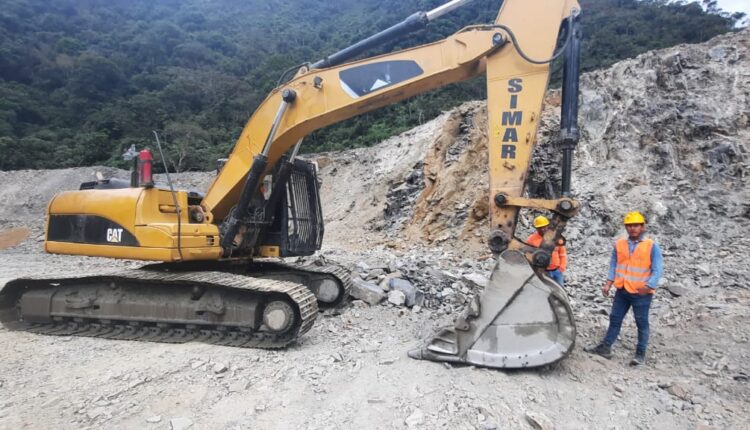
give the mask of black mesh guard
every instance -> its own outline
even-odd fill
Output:
[[[304,160],[296,159],[287,186],[287,191],[282,207],[287,209],[282,213],[281,226],[282,232],[281,239],[281,250],[282,256],[297,256],[310,255],[320,249],[322,243],[324,228],[319,192],[319,185],[315,164]]]

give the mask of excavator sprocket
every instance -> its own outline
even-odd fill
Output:
[[[221,272],[167,272],[141,269],[105,275],[48,279],[23,278],[10,281],[0,292],[0,322],[11,330],[25,330],[41,334],[89,336],[116,339],[180,343],[194,341],[238,347],[282,348],[311,329],[318,312],[316,297],[304,286],[297,283],[257,278]]]
[[[542,366],[556,362],[569,354],[575,343],[576,328],[572,312],[565,292],[559,285],[547,277],[543,279],[537,276],[523,254],[519,251],[509,250],[502,253],[492,273],[488,284],[481,296],[475,296],[463,314],[457,319],[454,327],[444,328],[421,348],[408,352],[411,358],[454,363],[460,363],[493,368],[521,368]]]

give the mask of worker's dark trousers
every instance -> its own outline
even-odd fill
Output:
[[[653,294],[640,295],[627,292],[624,288],[615,290],[616,292],[610,316],[610,322],[608,330],[603,342],[607,345],[612,346],[616,341],[620,331],[623,320],[629,309],[632,307],[638,331],[638,341],[636,350],[636,354],[641,355],[645,355],[649,336],[649,321],[648,316]]]

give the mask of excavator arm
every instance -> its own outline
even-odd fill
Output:
[[[565,291],[545,274],[554,247],[560,239],[567,220],[578,212],[579,204],[570,198],[570,179],[572,167],[572,152],[578,141],[577,117],[580,34],[578,27],[578,5],[570,2],[559,2],[560,11],[551,6],[551,2],[505,2],[496,23],[513,41],[513,49],[502,49],[489,55],[486,60],[488,100],[491,235],[488,242],[492,251],[500,255],[481,296],[476,296],[452,327],[443,328],[422,347],[409,352],[411,358],[502,368],[534,367],[553,363],[567,356],[574,346],[576,333],[573,315]],[[543,97],[549,77],[549,64],[557,36],[557,30],[552,15],[564,20],[565,42],[557,55],[564,55],[563,93],[560,143],[563,150],[563,175],[561,197],[553,200],[531,199],[523,196],[535,142]],[[539,248],[530,246],[514,237],[518,215],[521,208],[545,210],[555,214]],[[528,10],[538,10],[545,7],[550,14],[544,27],[530,26]]]

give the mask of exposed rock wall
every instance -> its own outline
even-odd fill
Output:
[[[579,122],[582,138],[576,153],[573,177],[574,195],[584,203],[582,214],[571,224],[569,238],[585,240],[589,237],[610,237],[620,231],[621,215],[630,210],[641,210],[647,214],[654,233],[678,237],[693,227],[713,237],[709,220],[727,220],[721,228],[736,232],[748,220],[748,142],[750,118],[750,60],[748,56],[750,30],[720,37],[701,45],[685,45],[649,53],[616,64],[612,68],[583,75],[581,82],[581,104]],[[436,120],[437,125],[431,131],[422,162],[403,166],[402,173],[393,170],[387,195],[399,195],[398,205],[410,208],[406,210],[391,203],[384,213],[390,225],[403,226],[403,236],[410,240],[457,245],[472,250],[481,250],[487,233],[487,162],[486,109],[482,102],[466,104]],[[551,195],[551,185],[560,182],[559,152],[555,145],[559,116],[559,91],[552,90],[547,97],[531,172],[530,189],[533,195]],[[379,231],[383,225],[377,215],[372,221]],[[528,228],[528,217],[522,217],[521,228]],[[351,154],[362,154],[366,150],[356,150]],[[399,229],[385,229],[393,235]]]

